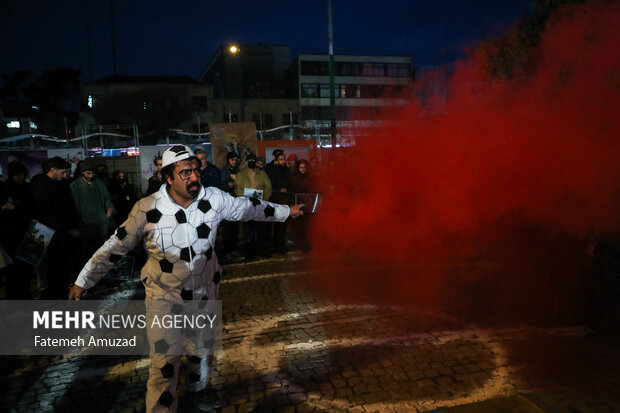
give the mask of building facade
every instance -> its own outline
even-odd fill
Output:
[[[213,91],[212,87],[185,76],[113,76],[91,83],[82,83],[80,90],[81,110],[80,122],[77,129],[86,134],[91,132],[103,124],[107,125],[137,123],[146,131],[153,130],[160,132],[169,129],[180,129],[190,132],[208,132],[208,122],[220,121],[215,119],[209,103],[213,100]]]
[[[404,88],[412,84],[414,75],[411,63],[411,56],[374,56],[352,55],[334,55],[334,78],[337,113],[337,119],[351,119],[348,115],[355,109],[385,107],[403,105],[409,102],[403,97]],[[303,120],[329,120],[330,96],[329,56],[316,54],[300,54],[296,61],[298,93]]]

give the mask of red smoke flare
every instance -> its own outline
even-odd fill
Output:
[[[588,239],[598,231],[611,232],[620,230],[620,165],[619,113],[620,91],[620,24],[620,3],[591,3],[559,9],[549,20],[537,52],[540,60],[534,73],[517,79],[491,79],[487,74],[485,53],[477,49],[467,61],[459,63],[446,84],[446,97],[440,94],[406,107],[396,118],[385,116],[384,136],[364,137],[336,163],[336,174],[329,174],[323,184],[333,186],[314,222],[311,286],[331,296],[348,300],[394,304],[426,309],[471,307],[504,315],[527,308],[527,314],[540,316],[541,311],[562,315],[587,294],[582,289]]]

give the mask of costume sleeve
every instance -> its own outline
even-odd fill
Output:
[[[224,220],[233,221],[247,221],[251,220],[260,221],[267,221],[271,222],[275,221],[282,222],[286,220],[290,213],[290,208],[287,206],[254,199],[250,199],[243,197],[233,197],[220,190],[222,198],[222,207],[219,212]]]
[[[134,205],[134,206],[127,219],[115,232],[95,253],[89,260],[81,271],[76,280],[75,284],[83,288],[87,289],[92,287],[106,275],[122,257],[132,250],[143,237],[146,223],[146,217],[144,212],[139,210],[140,201]]]

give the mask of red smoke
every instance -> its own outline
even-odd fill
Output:
[[[323,184],[334,186],[314,220],[312,274],[309,284],[332,297],[363,302],[388,303],[426,309],[473,307],[499,313],[526,307],[536,316],[541,311],[560,313],[585,295],[581,270],[587,263],[587,240],[597,231],[617,232],[620,228],[618,193],[620,186],[620,140],[618,135],[620,91],[620,24],[620,4],[593,3],[560,9],[549,19],[537,53],[539,62],[534,73],[508,80],[488,77],[485,53],[477,49],[467,62],[460,62],[446,83],[446,96],[439,94],[408,106],[396,117],[385,116],[386,124],[382,136],[358,138],[355,146],[346,152]]]

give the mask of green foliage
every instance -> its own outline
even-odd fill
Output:
[[[526,13],[521,22],[509,28],[501,38],[490,38],[481,43],[481,47],[487,57],[487,71],[493,77],[526,78],[536,66],[538,61],[537,47],[544,32],[546,23],[553,12],[563,5],[584,3],[589,0],[533,0],[530,13]]]
[[[80,72],[76,70],[65,68],[44,71],[37,75],[30,71],[21,70],[2,76],[3,86],[0,90],[0,99],[5,116],[10,117],[33,119],[38,126],[38,132],[59,137],[65,137],[65,129],[72,130],[78,118],[79,106],[79,80]]]

